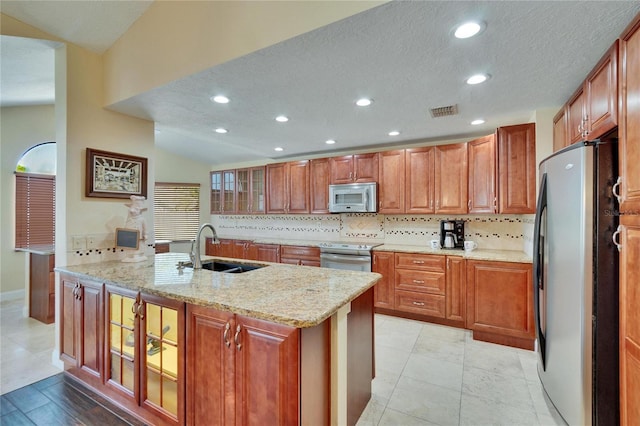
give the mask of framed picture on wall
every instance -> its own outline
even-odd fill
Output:
[[[147,196],[147,160],[146,158],[86,148],[86,175],[85,196],[90,197],[117,198],[128,198],[132,195]]]

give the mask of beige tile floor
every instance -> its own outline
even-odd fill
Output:
[[[55,329],[53,324],[47,325],[36,320],[23,315],[24,300],[8,301],[0,303],[0,394],[4,394],[27,385],[61,372],[59,368],[52,365],[52,353],[55,343]]]
[[[470,331],[376,314],[376,377],[372,385],[373,396],[356,426],[375,425],[382,426],[401,425],[405,426],[430,425],[533,425],[552,426],[566,424],[545,397],[536,372],[537,353],[473,340]]]
[[[544,395],[536,371],[536,353],[472,340],[469,331],[376,314],[376,377],[372,385],[373,395],[357,426],[472,425],[565,425]],[[54,327],[23,316],[23,300],[0,303],[0,395],[61,372],[51,362],[54,340]]]

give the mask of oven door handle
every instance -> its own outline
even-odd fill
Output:
[[[371,262],[371,256],[362,256],[346,255],[327,253],[321,253],[320,258],[332,261],[338,261],[346,263],[366,263]]]

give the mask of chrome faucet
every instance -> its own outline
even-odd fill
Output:
[[[192,263],[194,269],[202,269],[202,264],[200,256],[200,247],[201,235],[204,229],[207,228],[211,229],[213,236],[213,244],[219,244],[219,240],[215,228],[210,223],[204,223],[200,228],[197,234],[195,241],[192,241],[191,248],[190,256]]]

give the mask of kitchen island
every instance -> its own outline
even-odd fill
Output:
[[[60,274],[61,356],[70,375],[151,424],[355,424],[370,397],[373,374],[373,286],[381,276],[377,274],[267,263],[260,263],[261,268],[237,274],[178,268],[178,262],[189,262],[187,254],[165,253],[140,263],[106,262],[55,268]],[[206,260],[231,261],[223,258],[202,257]],[[233,259],[234,264],[252,263]]]

